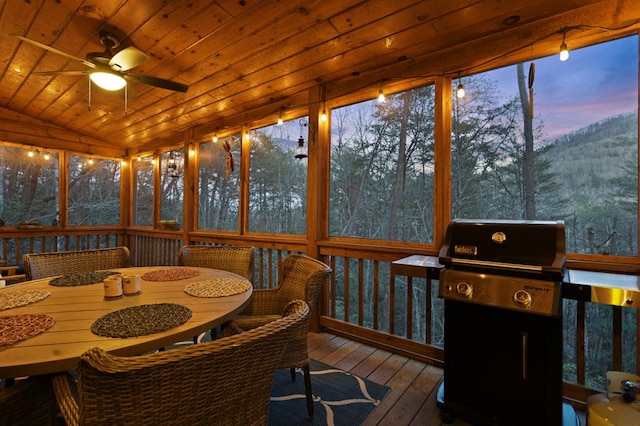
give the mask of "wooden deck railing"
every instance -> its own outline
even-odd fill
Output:
[[[323,243],[319,250],[321,256],[333,269],[320,304],[320,324],[328,331],[437,365],[443,366],[443,301],[437,297],[437,282],[415,277],[397,276],[391,280],[390,262],[406,255],[386,248],[369,247],[365,250]],[[50,230],[13,231],[2,233],[3,258],[10,264],[18,264],[24,253],[84,249],[126,245],[130,248],[133,266],[162,265],[176,265],[179,247],[183,244],[220,244],[251,245],[257,248],[254,284],[256,288],[271,288],[277,284],[277,266],[281,259],[289,253],[305,252],[305,241],[231,237],[218,237],[201,233],[194,233],[186,236],[180,231],[154,231],[142,229],[93,229],[93,230],[57,232]],[[604,388],[604,382],[598,382],[599,375],[603,377],[606,371],[593,371],[593,365],[602,365],[603,352],[597,348],[611,346],[612,359],[605,362],[612,369],[637,373],[640,362],[638,343],[639,318],[636,310],[569,300],[564,303],[565,345],[565,396],[583,403],[588,395]],[[611,337],[609,342],[593,342],[589,318],[598,318],[599,322],[605,321]]]
[[[0,234],[2,242],[2,259],[8,265],[21,265],[23,255],[30,253],[82,250],[113,247],[126,245],[124,228],[91,228],[73,229],[62,231],[57,228],[48,228],[24,230],[13,228],[3,228]]]

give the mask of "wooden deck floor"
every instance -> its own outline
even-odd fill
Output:
[[[380,404],[362,425],[425,426],[434,426],[445,425],[440,418],[440,413],[436,403],[436,391],[444,373],[442,369],[398,355],[327,333],[310,333],[309,338],[310,357],[372,381],[390,387],[390,391]],[[468,423],[457,420],[451,425],[458,426],[467,426]],[[586,424],[583,413],[580,413],[582,426]]]

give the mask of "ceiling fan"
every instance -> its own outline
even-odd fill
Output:
[[[110,33],[102,30],[98,34],[101,42],[105,47],[105,52],[91,52],[86,55],[86,60],[58,49],[20,35],[14,35],[21,40],[49,51],[79,62],[91,69],[87,70],[53,71],[34,72],[33,75],[89,75],[90,79],[101,88],[108,90],[118,90],[126,86],[127,80],[135,81],[152,86],[185,93],[188,89],[188,85],[169,80],[141,74],[133,74],[128,71],[141,65],[149,56],[132,45],[114,53],[115,49],[120,45],[120,41]]]

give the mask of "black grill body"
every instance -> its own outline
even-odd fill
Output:
[[[475,425],[534,425],[559,426],[563,424],[562,381],[562,319],[561,286],[565,263],[564,224],[560,222],[502,221],[453,221],[449,225],[439,260],[444,266],[440,276],[440,296],[444,299],[445,321],[445,367],[442,408],[449,416],[458,417]]]

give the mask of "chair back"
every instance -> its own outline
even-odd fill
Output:
[[[180,248],[178,257],[180,266],[185,266],[204,267],[223,270],[237,274],[250,280],[250,282],[253,278],[255,251],[253,247],[231,246],[196,245],[185,245]]]
[[[288,254],[281,262],[279,266],[278,283],[277,291],[280,305],[282,305],[277,308],[280,312],[289,301],[298,299],[305,300],[312,311],[316,305],[318,298],[327,279],[332,271],[329,266],[320,261],[305,255],[297,254]]]
[[[79,406],[76,410],[66,399],[73,392],[62,392],[68,383],[66,375],[55,376],[53,381],[59,406],[67,424],[103,424],[162,425],[176,424],[195,425],[266,425],[273,379],[284,350],[291,335],[300,324],[308,318],[309,308],[305,302],[297,300],[297,307],[280,319],[250,331],[211,342],[134,357],[121,357],[112,355],[98,348],[91,349],[82,356],[78,367],[77,398]]]
[[[277,303],[284,306],[276,308],[283,313],[288,303],[293,300],[301,299],[306,301],[312,311],[315,307],[320,294],[332,270],[329,266],[320,261],[305,255],[295,254],[288,254],[281,262],[279,266],[279,284],[277,290]],[[280,368],[295,368],[308,365],[309,361],[307,345],[309,318],[296,331],[289,343],[280,363]]]
[[[88,272],[113,268],[119,268],[130,267],[130,254],[127,247],[121,246],[121,247],[76,251],[52,252],[25,254],[23,257],[24,269],[27,280],[32,280],[71,273]]]

